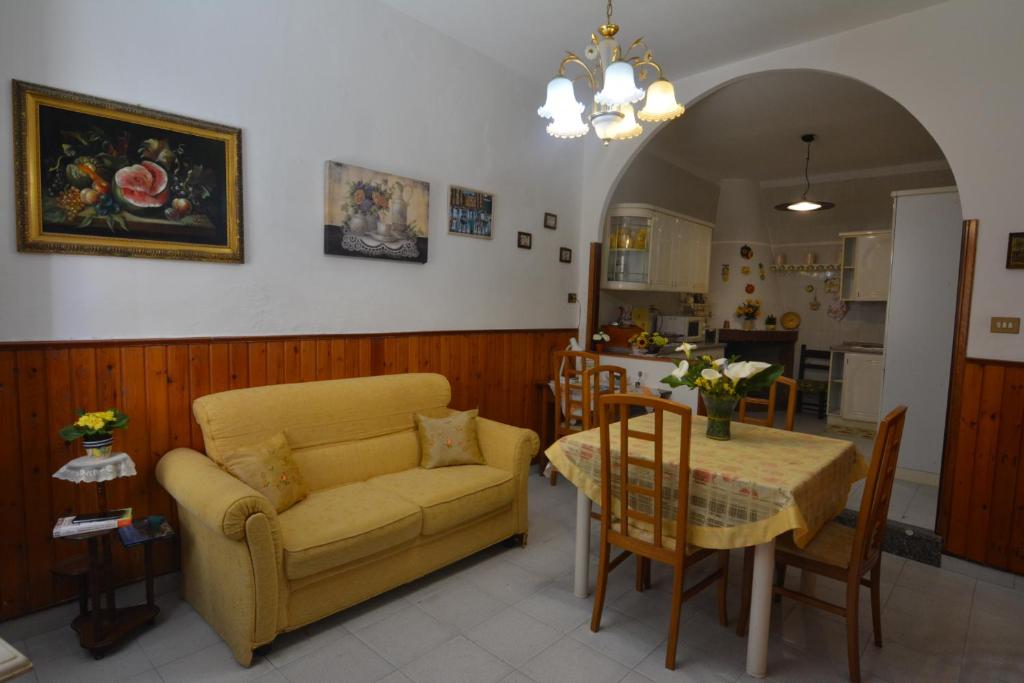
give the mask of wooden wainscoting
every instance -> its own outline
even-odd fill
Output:
[[[482,416],[538,430],[541,418],[535,383],[547,376],[550,353],[566,346],[574,330],[482,331],[355,335],[161,340],[20,343],[0,344],[0,619],[11,618],[73,597],[73,586],[50,575],[55,562],[84,552],[79,543],[51,539],[51,529],[57,516],[96,508],[95,486],[51,479],[52,473],[78,453],[78,445],[66,446],[57,435],[58,428],[70,422],[76,408],[99,409],[116,406],[131,416],[129,428],[117,434],[114,448],[131,453],[139,475],[108,484],[110,506],[133,506],[135,517],[164,513],[176,524],[172,500],[155,480],[154,465],[167,450],[184,445],[203,450],[202,435],[191,414],[191,402],[199,396],[228,389],[283,383],[420,371],[443,373],[452,383],[452,406],[460,410],[478,407]],[[142,553],[115,548],[116,578],[120,584],[142,577]],[[157,544],[157,573],[169,572],[179,566],[175,544]]]
[[[944,537],[944,552],[1001,569],[1024,574],[1024,400],[1024,363],[967,358],[957,408],[955,429],[950,432],[949,457],[945,462],[944,480],[949,482],[948,520]]]

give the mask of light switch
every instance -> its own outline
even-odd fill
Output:
[[[990,331],[993,333],[1020,334],[1020,326],[1021,318],[1017,317],[991,317]]]

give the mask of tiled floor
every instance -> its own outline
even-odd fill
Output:
[[[0,625],[0,635],[33,658],[37,670],[23,680],[171,682],[212,681],[314,681],[410,683],[646,683],[666,681],[745,681],[745,641],[716,623],[713,590],[684,605],[678,669],[672,673],[663,667],[669,601],[667,573],[655,569],[654,589],[641,594],[632,590],[633,563],[626,563],[613,573],[601,632],[594,634],[588,629],[592,601],[577,599],[572,592],[573,533],[575,489],[563,480],[554,488],[535,475],[530,483],[531,539],[527,549],[495,547],[431,576],[304,629],[280,637],[269,654],[245,669],[237,665],[221,641],[188,605],[178,600],[173,589],[177,577],[165,577],[158,625],[97,662],[79,648],[67,623],[76,607],[66,606]],[[964,563],[952,563],[953,572],[886,555],[883,567],[883,649],[872,645],[869,626],[862,631],[864,681],[1020,681],[1024,676],[1024,585],[1013,588],[1014,578]],[[837,617],[785,601],[773,609],[769,680],[818,682],[847,680],[844,625]],[[839,584],[818,578],[819,595],[839,600]],[[730,610],[735,621],[739,553],[734,553]],[[870,624],[867,600],[862,600],[862,624]]]
[[[934,529],[938,497],[938,487],[926,484],[897,479],[894,484],[888,517],[892,520],[930,530]],[[836,436],[826,432],[826,419],[818,420],[816,416],[804,413],[799,413],[795,423],[795,430],[803,433]],[[847,436],[839,437],[853,441],[865,458],[870,458],[873,446],[873,439]],[[863,489],[863,480],[852,487],[848,505],[849,509],[858,510]]]

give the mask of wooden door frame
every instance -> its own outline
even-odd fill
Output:
[[[967,351],[979,223],[977,219],[966,219],[963,223],[954,335],[951,361],[944,443],[940,472],[940,482],[936,516],[935,530],[943,539],[943,550],[949,529],[955,472],[955,451],[959,436],[964,376],[967,360]]]
[[[590,351],[594,351],[594,342],[593,337],[599,318],[601,269],[602,253],[602,243],[593,241],[590,245],[589,258],[586,328],[582,333],[584,337],[584,348]]]

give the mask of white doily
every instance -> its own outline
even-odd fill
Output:
[[[137,475],[134,463],[128,453],[113,453],[109,457],[99,458],[88,456],[81,456],[68,462],[52,475],[55,478],[77,483],[88,482],[104,482],[118,478]]]

